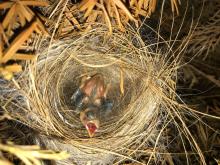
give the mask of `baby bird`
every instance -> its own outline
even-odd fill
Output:
[[[99,128],[100,124],[100,120],[99,119],[98,114],[97,110],[98,111],[97,107],[90,107],[85,110],[81,112],[80,113],[80,119],[82,123],[85,127],[89,135],[89,137],[93,137],[95,133],[96,133]]]
[[[72,102],[75,107],[75,112],[80,115],[80,120],[87,130],[90,137],[93,137],[95,133],[99,129],[100,125],[100,119],[101,115],[99,114],[103,114],[105,115],[112,111],[113,104],[111,100],[106,99],[109,87],[108,86],[106,87],[104,83],[104,79],[102,75],[100,74],[96,74],[84,80],[82,80],[82,82],[80,86],[76,91],[71,98]]]

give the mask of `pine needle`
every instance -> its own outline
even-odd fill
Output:
[[[122,68],[120,70],[120,87],[121,95],[124,96],[124,75],[123,77],[124,74]]]
[[[38,1],[34,0],[36,1],[31,0],[33,1],[24,0],[19,2],[23,5],[32,6],[37,6],[42,7],[50,5],[47,3],[49,2],[43,1]]]
[[[14,17],[15,12],[16,8],[16,7],[15,3],[10,9],[4,19],[2,23],[4,29],[8,27],[8,26],[11,21],[12,17]]]
[[[16,53],[15,54],[12,58],[14,60],[32,60],[36,58],[36,56],[32,54]]]
[[[0,2],[0,9],[5,9],[10,8],[13,4],[13,2]]]
[[[72,14],[68,8],[67,7],[65,14],[66,16],[69,20],[70,21],[75,25],[76,25],[76,26],[79,30],[81,27],[78,21],[77,20]]]
[[[22,14],[28,21],[29,22],[33,19],[34,15],[34,13],[27,10],[27,7],[21,4],[19,5],[20,9],[19,12],[23,13]]]
[[[22,27],[25,26],[26,21],[25,18],[21,12],[18,12],[19,20]],[[22,10],[21,8],[20,10]]]
[[[122,9],[129,18],[134,21],[135,20],[130,12],[127,8],[121,1],[122,0],[114,0],[114,2],[116,5],[117,6]]]
[[[21,71],[22,71],[22,67],[20,65],[16,64],[11,64],[13,65],[8,65],[5,67],[5,71],[6,70],[9,72],[13,72],[17,73]]]
[[[28,39],[31,34],[35,29],[36,27],[36,23],[37,25],[36,21],[32,23],[28,28],[24,30],[15,38],[11,44],[11,46],[7,49],[6,50],[3,57],[0,61],[1,63],[5,63],[13,57],[13,56],[24,42]]]

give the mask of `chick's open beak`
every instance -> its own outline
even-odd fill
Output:
[[[89,109],[85,109],[87,110],[80,112],[80,119],[82,123],[85,127],[90,137],[93,137],[99,128],[100,122],[98,118],[96,117],[95,113],[96,112]]]
[[[85,126],[87,130],[90,137],[93,137],[94,136],[96,131],[97,131],[98,127],[98,124],[97,126],[95,122],[88,122]]]

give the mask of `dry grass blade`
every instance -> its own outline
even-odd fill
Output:
[[[149,7],[151,12],[153,13],[155,11],[157,0],[151,0],[150,3]]]
[[[19,2],[23,5],[34,6],[40,6],[38,7],[42,6],[41,7],[47,6],[50,4],[46,1],[35,1],[37,0],[33,1],[34,0],[30,1],[28,0],[24,0]]]
[[[0,32],[1,40],[1,44],[2,44],[6,43],[7,45],[8,46],[9,46],[9,42],[7,37],[4,31],[2,24],[0,22]],[[2,47],[3,47],[3,46],[2,45]]]
[[[1,36],[0,37],[0,61],[3,55],[3,42]]]
[[[180,5],[180,0],[170,0],[171,2],[171,6],[173,14],[176,10],[177,15],[179,15],[178,4],[179,3]],[[177,3],[177,1],[178,1],[178,2]]]
[[[86,22],[91,24],[94,23],[98,16],[99,15],[103,14],[99,11],[92,11],[94,12],[90,15],[86,21]]]
[[[123,97],[124,93],[124,78],[123,74],[124,74],[122,69],[120,69],[120,90]]]
[[[9,25],[11,22],[10,22],[12,18],[13,18],[16,11],[16,5],[14,4],[10,9],[4,19],[2,24],[4,29],[6,29]]]
[[[45,36],[49,36],[49,34],[42,22],[38,19],[40,18],[36,18],[36,29],[34,30],[39,29],[38,33],[41,34],[43,34]]]
[[[21,12],[18,12],[19,20],[22,27],[25,26],[26,21],[25,18]],[[20,10],[22,10],[21,8]]]
[[[101,0],[101,4],[97,4],[97,6],[103,10],[105,20],[109,28],[109,33],[112,34],[112,26],[111,21],[107,12],[104,6],[103,0]]]
[[[6,70],[10,72],[18,72],[22,71],[22,67],[20,65],[16,64],[11,64],[13,65],[8,65],[5,67],[5,71]]]
[[[16,53],[15,53],[13,57],[11,58],[14,60],[31,60],[36,59],[36,56],[32,54]]]
[[[121,0],[114,0],[114,2],[116,5],[117,6],[124,11],[126,15],[131,19],[129,20],[135,21],[134,17],[132,15],[125,5],[123,4]]]
[[[28,21],[29,22],[33,19],[34,15],[34,13],[33,12],[28,10],[28,7],[25,6],[21,4],[19,5],[20,9],[19,11],[21,12],[21,13]]]
[[[83,0],[79,6],[80,11],[84,11],[90,7],[90,6],[94,6],[95,3],[96,5],[97,0]]]
[[[216,163],[219,165],[220,165],[220,160],[219,159],[215,159]]]
[[[11,7],[13,4],[13,2],[0,2],[0,9],[4,9],[11,8]]]
[[[76,18],[72,15],[71,11],[67,8],[65,14],[66,16],[73,24],[74,25],[79,29],[82,27],[80,25]]]
[[[60,160],[68,158],[70,156],[65,152],[63,152],[57,153],[53,151],[47,150],[39,150],[41,149],[37,146],[21,146],[10,144],[0,144],[0,150],[16,156],[18,158],[26,164],[24,165],[41,165],[41,159],[56,160]]]
[[[155,11],[157,3],[157,0],[142,0],[136,1],[138,0],[132,0],[130,1],[130,5],[134,10],[135,16],[137,17],[138,15],[149,16]],[[172,12],[174,13],[176,10],[177,15],[179,14],[178,7],[179,3],[180,5],[180,0],[170,0]]]
[[[87,4],[80,9],[82,11],[83,8],[86,8],[86,11],[84,15],[84,19],[88,17],[90,15],[96,4],[96,1],[89,1]]]
[[[118,23],[120,30],[121,28],[124,32],[124,28],[122,24],[120,19],[120,15],[115,4],[113,4],[114,9],[116,14],[116,19]]]
[[[13,65],[8,65],[4,67],[0,67],[0,76],[4,76],[2,77],[5,78],[7,80],[11,80],[13,76],[14,73],[18,73],[18,72],[22,71],[22,66],[21,66],[17,64],[11,64]]]
[[[137,1],[130,4],[133,5],[135,4],[136,5],[138,10],[140,10],[144,4],[144,3],[149,3],[149,0],[144,2],[144,0],[139,0],[137,3]],[[144,5],[148,6],[146,4]],[[155,0],[150,0],[153,1]]]

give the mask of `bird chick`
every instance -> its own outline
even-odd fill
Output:
[[[80,119],[82,123],[85,127],[90,137],[93,137],[95,133],[99,129],[100,123],[100,118],[102,113],[102,115],[106,115],[108,114],[112,111],[113,103],[111,100],[107,99],[106,98],[108,92],[109,86],[106,87],[105,85],[103,76],[100,74],[96,74],[91,77],[86,78],[88,79],[83,80],[80,86],[74,93],[71,99],[75,107],[75,112],[80,115]]]
[[[89,137],[93,137],[95,133],[96,133],[99,128],[100,124],[100,120],[98,118],[98,111],[97,107],[93,107],[93,106],[88,108],[84,111],[81,111],[80,114],[80,119],[83,124],[85,127],[89,135]]]

